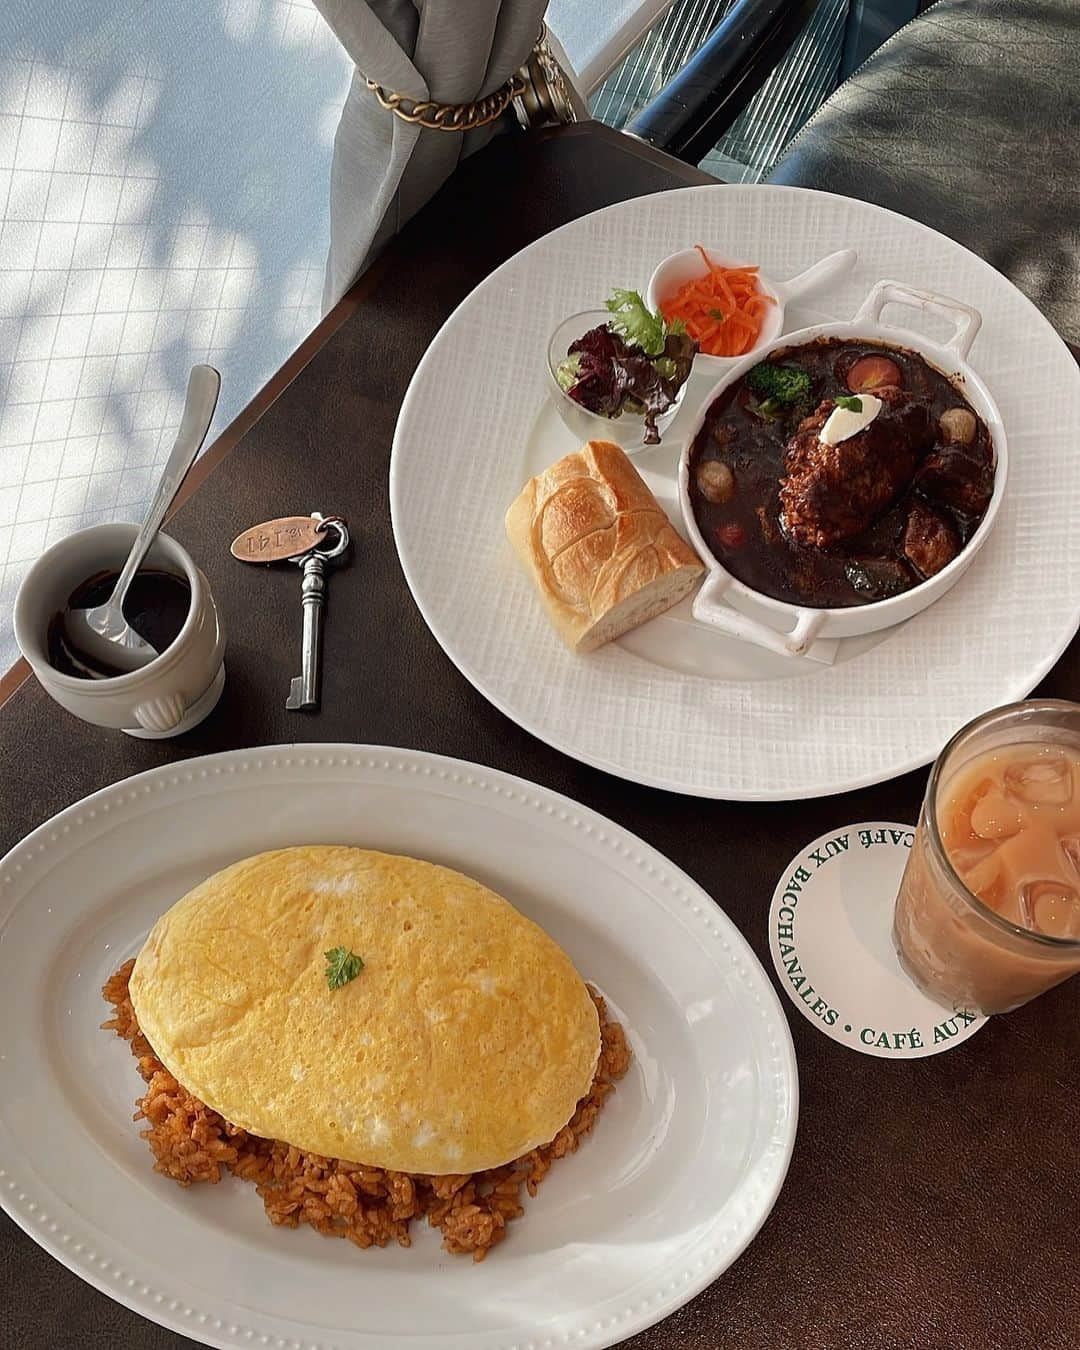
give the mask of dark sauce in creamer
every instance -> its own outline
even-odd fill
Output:
[[[165,571],[148,569],[135,574],[125,599],[124,615],[129,625],[160,654],[173,643],[183,627],[191,606],[191,589],[186,578]],[[50,622],[47,637],[50,664],[62,673],[80,678],[113,676],[125,673],[122,669],[103,664],[73,642],[65,622],[65,614],[73,610],[86,610],[105,603],[111,595],[119,577],[118,570],[96,573],[78,585],[70,595],[65,611],[56,614]]]
[[[827,549],[798,544],[785,534],[780,520],[779,480],[785,475],[785,453],[802,417],[817,408],[821,400],[851,393],[844,380],[854,361],[865,356],[887,356],[902,372],[904,392],[925,403],[935,427],[945,410],[963,407],[975,413],[955,384],[911,350],[878,343],[825,339],[772,353],[768,360],[805,369],[812,379],[809,405],[771,422],[751,411],[752,395],[742,378],[724,391],[711,406],[692,446],[690,460],[690,497],[695,518],[710,549],[727,570],[750,587],[782,601],[815,607],[852,607],[907,590],[924,580],[902,554],[901,543],[912,500],[924,498],[917,473],[894,502],[859,534]],[[696,483],[698,466],[716,458],[733,470],[735,489],[729,500],[716,504],[705,497]],[[977,528],[986,508],[966,515],[928,494],[925,500],[950,522],[962,548]],[[988,429],[976,415],[976,438],[966,450],[993,466],[993,449]],[[851,579],[854,565],[885,579],[885,590],[857,588]],[[924,460],[943,444],[940,435],[923,456]]]

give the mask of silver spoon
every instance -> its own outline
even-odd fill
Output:
[[[104,604],[83,610],[70,610],[65,614],[64,626],[72,645],[105,666],[121,672],[130,672],[147,664],[160,653],[131,628],[123,615],[123,605],[129,587],[157,535],[168,509],[203,443],[214,413],[220,388],[220,375],[213,367],[200,364],[191,369],[182,419],[174,445],[162,472],[155,494],[110,597]]]

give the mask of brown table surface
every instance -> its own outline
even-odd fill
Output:
[[[730,804],[685,798],[621,782],[547,748],[499,714],[459,674],[426,630],[395,559],[387,499],[387,466],[395,420],[407,382],[435,331],[462,297],[507,256],[561,223],[621,199],[709,179],[603,128],[588,126],[497,143],[471,162],[411,226],[207,457],[199,486],[168,527],[204,567],[229,623],[228,682],[219,708],[201,727],[175,742],[140,742],[83,725],[52,705],[33,680],[21,685],[0,712],[3,799],[0,852],[62,807],[124,776],[183,757],[255,744],[326,740],[406,745],[478,761],[540,782],[609,815],[660,849],[718,898],[768,968],[765,915],[778,871],[803,844],[829,828],[867,818],[914,822],[926,775],[920,772],[858,793],[795,804]],[[891,1063],[855,1054],[826,1038],[786,1006],[800,1065],[801,1118],[791,1171],[775,1209],[752,1246],[726,1274],[682,1311],[629,1343],[640,1350],[946,1347],[1065,1347],[1080,1344],[1080,1305],[1074,1248],[1080,1205],[1080,1090],[1068,1064],[1080,1010],[1080,982],[1072,982],[986,1028],[957,1051],[924,1060]],[[173,1350],[192,1343],[111,1303],[43,1253],[4,1216],[0,1221],[0,1344],[12,1350],[99,1346],[115,1350]],[[355,527],[356,561],[331,581],[325,645],[323,712],[311,717],[284,712],[286,688],[298,665],[296,572],[245,568],[228,557],[228,542],[244,525],[312,508],[345,513]],[[1080,645],[1075,641],[1041,689],[1052,696],[1080,695]]]

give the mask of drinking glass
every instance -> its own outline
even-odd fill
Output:
[[[975,756],[1009,745],[1031,742],[1080,749],[1080,704],[1059,700],[1029,700],[996,709],[973,720],[952,738],[934,763],[895,907],[893,940],[901,965],[915,984],[928,996],[948,1007],[974,1009],[985,1014],[1009,1012],[1080,970],[1080,940],[1044,935],[1019,926],[991,909],[967,888],[949,860],[941,839],[938,813],[953,775]]]

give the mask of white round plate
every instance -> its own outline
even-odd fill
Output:
[[[925,226],[872,205],[796,187],[734,185],[675,190],[606,208],[543,237],[498,269],[459,306],[432,343],[414,376],[398,419],[389,490],[396,542],[409,585],[427,624],[458,668],[492,703],[531,733],[571,756],[625,778],[680,792],[731,799],[792,799],[838,792],[881,781],[929,762],[958,727],[986,709],[1026,696],[1061,654],[1080,622],[1080,369],[1048,322],[1012,284],[974,254]],[[546,401],[546,344],[555,325],[569,313],[599,304],[615,285],[644,287],[659,258],[698,241],[755,261],[780,280],[839,248],[856,248],[859,265],[831,291],[788,309],[786,331],[818,321],[849,319],[874,282],[886,277],[963,300],[982,311],[983,325],[969,358],[999,403],[1010,445],[1010,487],[991,537],[963,579],[940,601],[896,630],[842,643],[834,666],[789,661],[707,630],[690,618],[688,602],[592,656],[573,657],[556,637],[505,538],[502,515],[527,478],[577,445]],[[685,430],[714,380],[697,376],[661,446],[634,459],[678,526],[674,473]],[[943,338],[935,320],[890,306],[885,319]]]
[[[734,925],[687,876],[627,831],[559,795],[490,769],[411,751],[355,746],[296,746],[243,750],[153,770],[100,791],[36,830],[0,863],[0,1196],[7,1211],[40,1245],[96,1287],[145,1316],[213,1346],[284,1350],[528,1350],[609,1346],[672,1312],[720,1274],[750,1242],[776,1200],[793,1147],[797,1110],[797,1073],[787,1023],[772,985]],[[502,1245],[480,1264],[442,1252],[439,1233],[415,1224],[413,1248],[359,1251],[347,1242],[271,1227],[253,1188],[235,1180],[183,1190],[159,1175],[131,1117],[141,1083],[127,1045],[98,1026],[107,1014],[100,986],[141,944],[157,916],[209,872],[263,849],[312,842],[349,843],[405,853],[456,867],[492,886],[547,929],[609,1000],[634,1046],[634,1063],[579,1153],[559,1162]]]

